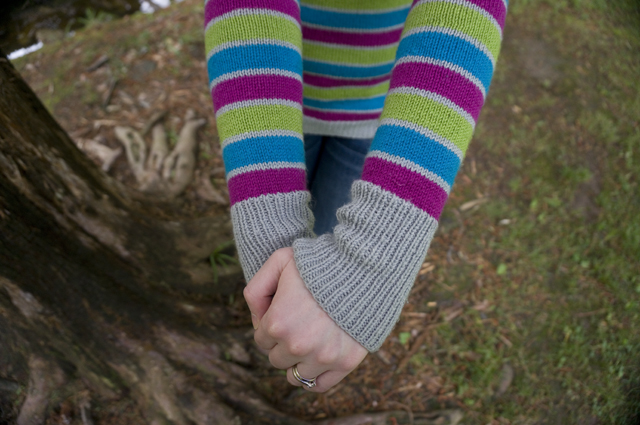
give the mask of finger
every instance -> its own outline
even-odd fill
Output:
[[[254,335],[254,339],[256,343],[260,349],[270,351],[276,346],[278,341],[270,335],[265,329],[266,326],[260,326],[255,330]]]
[[[324,373],[328,371],[327,366],[306,364],[303,362],[296,365],[299,374],[302,378],[309,379],[315,378]],[[308,389],[299,381],[294,377],[293,372],[293,367],[287,368],[287,379],[289,383],[295,386],[302,386]]]
[[[275,252],[271,256],[249,282],[245,288],[243,293],[246,301],[252,314],[252,321],[254,321],[254,328],[258,328],[258,322],[269,308],[272,298],[276,291],[279,279],[282,271],[293,257],[292,249],[288,248],[284,248]]]
[[[269,358],[270,362],[275,368],[285,370],[293,366],[301,361],[302,359],[293,355],[281,344],[277,344],[273,349],[269,351]]]
[[[322,393],[327,391],[332,388],[336,385],[350,373],[350,372],[341,371],[337,370],[331,370],[319,375],[316,379],[316,386],[312,388],[307,390],[311,392]]]

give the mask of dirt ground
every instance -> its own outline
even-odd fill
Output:
[[[557,13],[573,13],[575,9],[554,10],[543,2],[537,11],[523,7],[507,19],[503,50],[493,86],[477,132],[442,219],[440,228],[396,329],[377,354],[369,355],[358,369],[327,394],[315,395],[288,386],[282,372],[271,369],[256,370],[263,382],[262,393],[280,409],[305,419],[318,419],[360,412],[403,410],[414,412],[456,408],[466,413],[465,424],[568,423],[606,423],[607,409],[599,411],[587,398],[603,401],[595,380],[579,390],[568,384],[582,378],[569,369],[581,367],[553,360],[555,366],[534,366],[539,352],[553,352],[562,341],[562,326],[547,337],[526,333],[527,324],[555,317],[544,307],[554,299],[553,279],[568,281],[574,278],[605,293],[598,274],[586,274],[588,255],[566,265],[553,259],[576,256],[561,247],[540,253],[536,244],[503,243],[509,228],[516,229],[538,207],[533,223],[551,216],[554,195],[565,201],[567,217],[595,226],[603,213],[597,198],[605,184],[599,176],[606,171],[599,159],[604,148],[588,139],[587,123],[579,121],[585,112],[602,110],[602,97],[583,88],[601,78],[588,43],[570,38],[585,36],[598,20],[587,14],[577,27],[559,33],[552,28],[560,22]],[[207,85],[200,1],[187,0],[151,16],[133,16],[107,24],[96,22],[86,31],[18,61],[16,66],[72,138],[101,166],[103,161],[87,146],[97,143],[116,150],[121,147],[114,134],[114,126],[125,125],[141,130],[158,112],[167,111],[165,126],[174,144],[188,108],[209,122],[200,132],[195,180],[178,199],[186,214],[200,215],[227,200],[224,172]],[[548,134],[569,134],[590,179],[577,178],[569,196],[549,194],[541,208],[537,200],[546,181],[556,180],[555,161],[564,154],[551,148],[559,142],[531,138],[546,124]],[[98,399],[93,413],[97,423],[138,423],[137,411],[126,401],[104,406]],[[124,153],[109,167],[108,174],[130,186],[136,183]],[[50,424],[79,423],[73,399],[56,407]],[[239,310],[240,325],[251,326],[241,295],[229,300]],[[584,318],[596,317],[599,306],[590,300],[574,308],[589,312]],[[527,251],[544,258],[527,263]],[[620,318],[619,323],[630,328],[629,320]],[[575,391],[578,402],[566,391]]]

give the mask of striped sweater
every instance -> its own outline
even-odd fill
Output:
[[[236,242],[246,278],[250,279],[272,253],[282,247],[293,246],[297,267],[309,291],[334,321],[370,351],[378,349],[395,324],[435,232],[437,223],[472,135],[492,77],[501,42],[508,0],[397,0],[208,0],[205,7],[205,39],[210,86],[226,170]],[[315,238],[305,179],[303,133],[374,139],[364,165],[362,178],[352,185],[352,202],[337,211],[339,223],[332,233]]]

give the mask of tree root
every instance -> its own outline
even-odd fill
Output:
[[[181,131],[175,148],[169,153],[166,133],[162,124],[158,122],[153,125],[151,148],[147,159],[147,147],[141,134],[129,127],[115,127],[116,136],[125,147],[127,159],[136,179],[139,190],[149,195],[169,200],[173,199],[181,194],[193,179],[196,162],[195,152],[197,145],[196,134],[199,128],[206,124],[206,119],[197,119],[193,111],[189,109],[185,117],[185,123]]]
[[[17,419],[17,425],[39,425],[44,423],[52,393],[65,382],[65,375],[57,365],[33,354],[29,360],[30,375],[27,396],[21,408],[20,413]]]

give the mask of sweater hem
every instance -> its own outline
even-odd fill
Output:
[[[379,124],[379,119],[358,121],[327,121],[305,116],[303,118],[303,132],[306,134],[314,134],[326,136],[335,136],[356,139],[372,139],[374,136]]]

